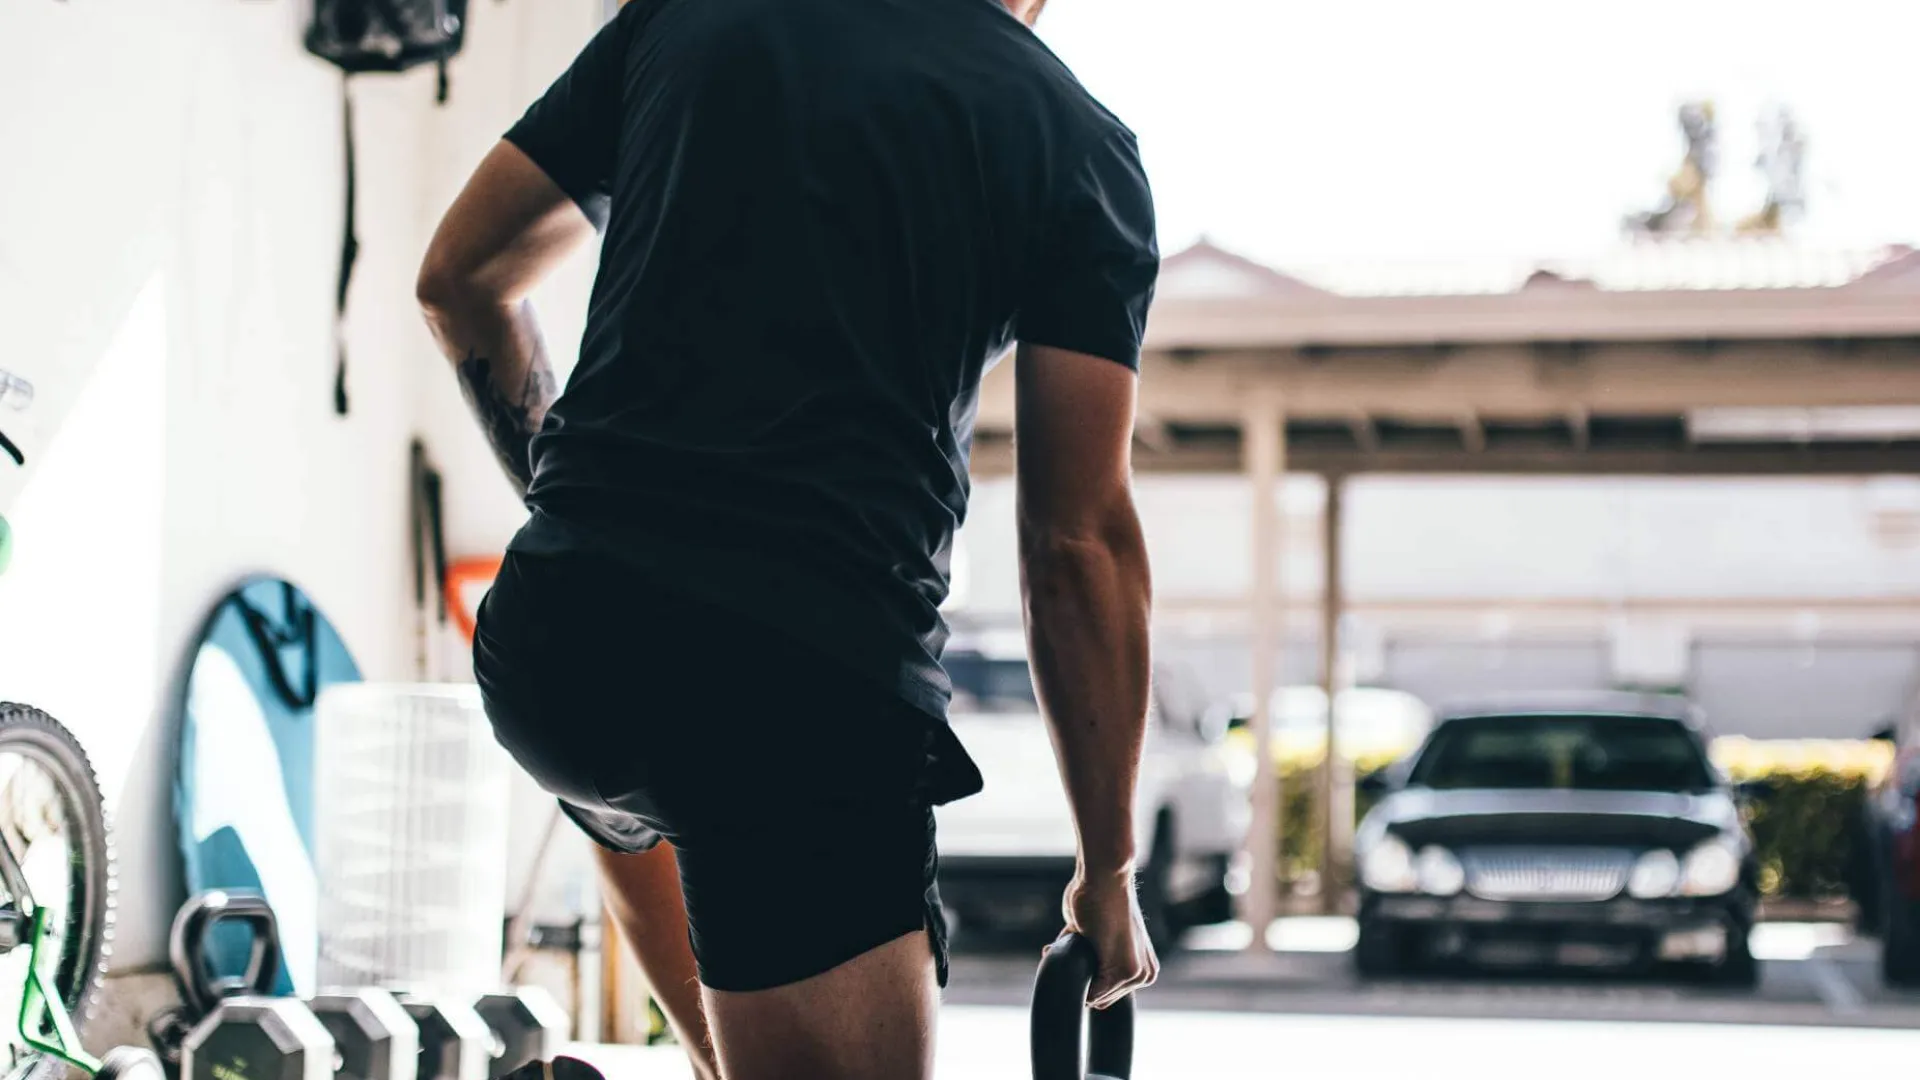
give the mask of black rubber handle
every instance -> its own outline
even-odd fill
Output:
[[[1031,1056],[1034,1080],[1127,1080],[1131,1075],[1134,1026],[1134,1004],[1131,994],[1105,1010],[1088,1010],[1086,997],[1099,965],[1093,944],[1077,934],[1066,933],[1046,950],[1035,981],[1031,1017]],[[1091,1011],[1086,1060],[1083,1067],[1081,1056],[1083,1018]]]
[[[191,897],[175,917],[170,938],[170,960],[185,1003],[199,1017],[210,1013],[220,999],[242,993],[271,994],[279,977],[280,947],[275,916],[264,897],[255,893],[210,890]],[[209,954],[213,927],[222,922],[247,924],[251,931],[250,951],[245,973],[240,977],[222,976],[213,970]]]

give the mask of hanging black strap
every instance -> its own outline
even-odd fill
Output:
[[[310,709],[316,701],[319,688],[319,649],[316,612],[292,584],[281,582],[281,610],[278,614],[256,607],[242,594],[236,592],[232,599],[253,642],[274,690],[288,708],[298,711]],[[301,663],[301,677],[296,681],[289,669],[287,649],[297,650]]]
[[[413,562],[416,607],[428,604],[430,597],[437,611],[436,621],[444,625],[448,620],[448,604],[446,590],[448,563],[444,524],[442,475],[432,464],[422,443],[417,440],[411,446],[411,488],[410,495],[413,541]]]
[[[423,610],[428,600],[429,581],[423,538],[426,534],[426,518],[425,477],[429,469],[424,445],[416,438],[410,448],[409,489],[409,519],[415,606]]]
[[[350,411],[347,384],[346,311],[351,282],[359,251],[359,244],[356,233],[357,174],[352,102],[349,77],[343,77],[342,86],[345,183],[344,221],[336,304],[336,337],[337,363],[334,390],[334,406],[337,415],[345,416]]]

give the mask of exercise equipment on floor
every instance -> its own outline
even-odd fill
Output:
[[[471,1005],[454,998],[435,995],[417,988],[395,987],[393,991],[408,1014],[416,1022],[419,1044],[417,1080],[485,1080],[489,1072],[493,1037],[485,1022]]]
[[[416,1080],[419,1057],[418,1027],[392,993],[380,989],[326,990],[309,1001],[309,1006],[334,1040],[337,1051],[337,1080]]]
[[[175,918],[169,950],[183,1005],[150,1027],[160,1063],[171,1062],[180,1080],[479,1080],[502,1076],[529,1062],[553,1058],[569,1035],[570,1019],[549,993],[533,986],[482,994],[474,1003],[419,987],[327,989],[308,1001],[271,994],[279,974],[278,926],[271,908],[259,895],[216,891],[192,897]],[[248,932],[247,965],[240,973],[221,972],[210,945],[217,928],[242,927]]]
[[[281,974],[281,949],[276,917],[263,896],[215,889],[192,897],[177,914],[170,933],[169,956],[183,1005],[156,1018],[149,1030],[161,1061],[174,1065],[177,1076],[194,1080],[329,1080],[333,1073],[337,1048],[331,1033],[307,1005],[295,998],[272,996]],[[246,963],[237,975],[221,969],[213,944],[217,930],[234,927],[246,931]]]
[[[565,1011],[549,993],[536,987],[520,987],[512,990],[485,994],[475,1003],[475,1009],[492,1034],[494,1042],[489,1076],[497,1080],[530,1061],[551,1059],[568,1039],[571,1023]]]
[[[224,1000],[188,1034],[180,1056],[180,1076],[186,1080],[331,1080],[337,1048],[331,1035],[307,1006],[297,999],[238,995]]]
[[[1087,992],[1098,970],[1098,959],[1091,941],[1069,932],[1047,948],[1036,977],[1031,1008],[1030,1037],[1033,1080],[1127,1080],[1131,1075],[1134,1023],[1134,1003],[1131,994],[1103,1011],[1086,1008]],[[1087,1026],[1086,1059],[1082,1061],[1083,1020]]]

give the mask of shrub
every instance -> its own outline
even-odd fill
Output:
[[[1891,750],[1882,742],[1758,742],[1725,738],[1714,745],[1714,760],[1736,781],[1762,781],[1766,789],[1747,804],[1747,818],[1756,843],[1762,892],[1771,898],[1824,899],[1846,896],[1866,793],[1891,764]]]

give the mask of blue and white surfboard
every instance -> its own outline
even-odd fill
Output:
[[[335,629],[297,587],[278,579],[256,579],[239,587],[216,606],[196,649],[184,689],[174,803],[188,894],[214,888],[262,891],[276,912],[283,952],[278,994],[313,994],[318,947],[314,827],[314,702],[329,684],[360,681],[360,672]],[[216,931],[214,962],[220,975],[241,975],[248,957],[245,932],[235,927],[230,938]]]

